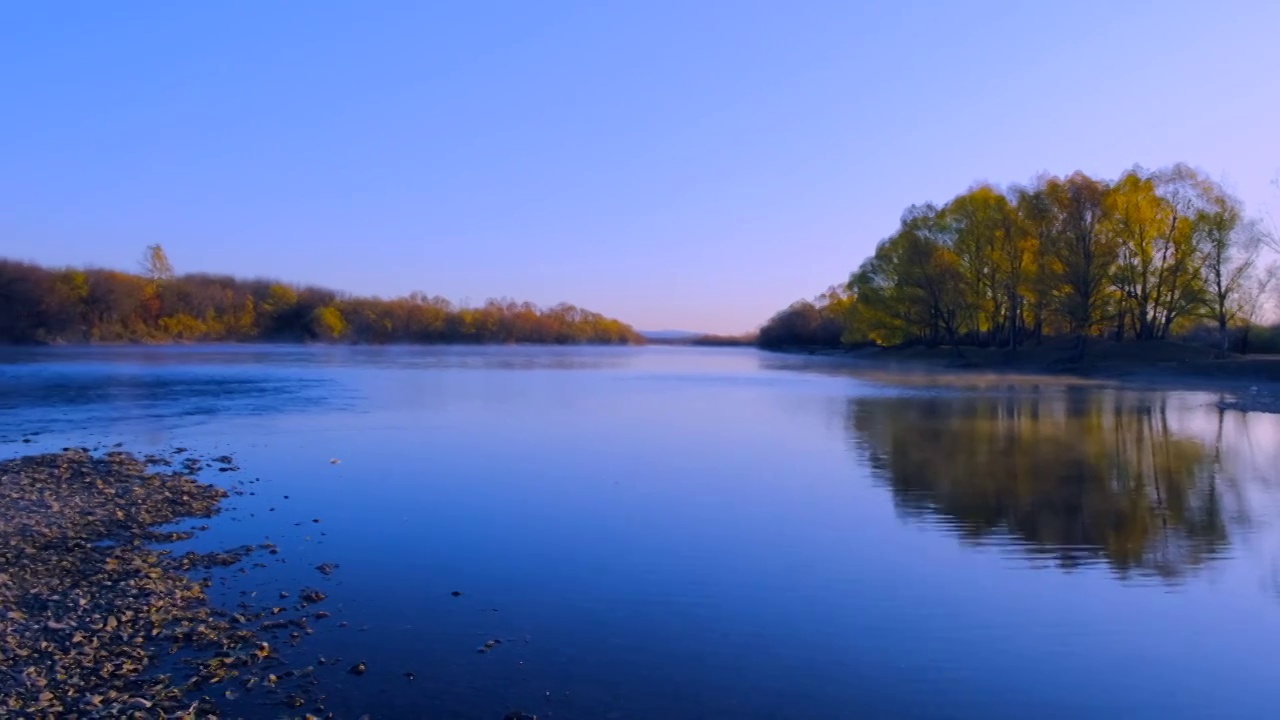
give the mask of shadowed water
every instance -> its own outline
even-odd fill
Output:
[[[209,454],[232,453],[255,494],[239,497],[193,544],[211,549],[271,539],[282,549],[264,568],[221,576],[214,598],[225,604],[319,585],[334,616],[285,655],[300,666],[341,657],[317,668],[328,708],[344,718],[498,718],[516,708],[552,718],[781,718],[1266,717],[1273,714],[1280,642],[1279,417],[1219,411],[1212,396],[1006,379],[869,376],[827,360],[764,355],[739,349],[599,348],[323,348],[255,347],[42,349],[0,353],[0,451],[7,456],[62,446],[122,443],[139,452],[184,445]],[[285,709],[250,695],[233,707],[242,716],[275,718]],[[344,672],[357,659],[370,668],[362,678]],[[339,566],[328,578],[313,570],[321,561]]]

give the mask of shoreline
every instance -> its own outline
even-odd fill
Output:
[[[1220,408],[1248,412],[1280,413],[1280,356],[1262,355],[1214,359],[1206,350],[1170,343],[1153,343],[1150,347],[1137,346],[1137,352],[1127,345],[1121,354],[1101,342],[1090,346],[1082,362],[1074,362],[1059,348],[1032,348],[1012,354],[1002,350],[975,348],[884,348],[833,349],[829,348],[789,348],[761,350],[779,355],[827,358],[844,366],[877,372],[924,374],[940,377],[975,378],[983,375],[1083,382],[1138,389],[1216,393],[1222,395],[1217,404]]]
[[[627,341],[623,342],[590,341],[570,342],[550,342],[526,340],[516,341],[477,341],[419,342],[402,340],[379,342],[356,340],[346,341],[338,340],[271,338],[197,340],[171,338],[165,339],[98,340],[80,341],[51,340],[27,342],[0,342],[0,349],[45,349],[119,347],[141,348],[154,347],[246,346],[351,347],[606,347],[642,347],[660,343]]]
[[[329,616],[308,608],[326,597],[319,590],[305,589],[281,608],[261,602],[228,608],[212,601],[209,591],[218,572],[245,572],[250,558],[279,552],[272,542],[207,552],[183,551],[179,543],[195,538],[208,524],[177,530],[176,525],[209,520],[222,513],[226,499],[244,492],[240,481],[214,484],[196,477],[203,470],[238,471],[231,457],[206,458],[183,449],[145,457],[115,449],[66,448],[59,452],[26,455],[0,462],[0,628],[0,713],[36,717],[165,717],[184,720],[214,716],[258,684],[264,689],[256,703],[324,711],[307,671],[295,672],[273,644],[284,645],[278,633],[295,627],[310,635],[307,619]]]

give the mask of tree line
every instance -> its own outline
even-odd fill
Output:
[[[980,183],[944,204],[913,205],[903,213],[899,226],[847,280],[813,301],[801,301],[773,316],[759,334],[763,347],[875,344],[970,345],[1011,349],[1052,336],[1076,337],[1082,351],[1086,338],[1105,337],[1118,341],[1164,339],[1206,324],[1215,330],[1217,348],[1226,353],[1232,328],[1248,328],[1257,322],[1278,270],[1260,261],[1275,240],[1258,220],[1246,215],[1242,202],[1219,183],[1183,163],[1152,171],[1135,166],[1112,182],[1077,172],[1064,178],[1045,175],[1007,189]]]
[[[503,300],[491,300],[479,307],[457,306],[443,298],[417,293],[394,299],[352,296],[322,288],[207,274],[176,274],[162,247],[153,244],[145,253],[140,274],[101,269],[54,269],[0,258],[0,343],[42,343],[206,341],[338,341],[376,343],[638,343],[644,340],[633,328],[617,320],[564,303],[549,308]]]

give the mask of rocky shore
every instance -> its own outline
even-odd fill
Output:
[[[174,465],[169,458],[138,458],[118,450],[97,456],[79,448],[0,462],[0,717],[67,719],[110,717],[184,719],[219,717],[219,706],[258,686],[265,702],[317,713],[306,717],[323,717],[323,707],[309,697],[307,673],[277,669],[282,663],[266,636],[276,623],[306,630],[305,599],[295,607],[233,612],[211,606],[206,591],[212,582],[208,569],[235,564],[255,552],[272,552],[271,545],[238,547],[228,552],[174,554],[165,544],[190,538],[192,533],[163,529],[174,521],[214,516],[229,491],[194,478],[190,472],[203,463],[189,456],[180,465],[189,472],[154,472],[155,465]]]

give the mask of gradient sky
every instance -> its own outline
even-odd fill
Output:
[[[1229,183],[1255,213],[1280,204],[1270,183],[1280,169],[1280,2],[1137,0],[1109,2],[877,2],[795,0],[416,2],[16,2],[0,4],[0,255],[55,265],[86,264],[134,269],[145,244],[162,242],[178,270],[276,277],[361,293],[397,295],[416,290],[474,302],[501,295],[546,304],[564,300],[621,318],[642,329],[749,330],[788,303],[844,280],[913,202],[947,200],[976,181],[1022,182],[1041,171],[1115,175],[1135,163],[1153,167],[1184,160]]]

